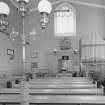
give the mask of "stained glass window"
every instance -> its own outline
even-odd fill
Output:
[[[76,34],[76,13],[75,8],[71,5],[67,3],[64,3],[59,6],[58,7],[55,11],[54,18],[54,22],[55,36],[75,36]]]

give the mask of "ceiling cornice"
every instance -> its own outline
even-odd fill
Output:
[[[54,2],[52,2],[52,5],[56,5],[63,2],[67,2],[76,4],[86,6],[97,8],[101,9],[105,9],[105,6],[100,4],[91,3],[77,0],[58,0]],[[10,0],[15,7],[18,8],[18,2],[17,4],[15,0]],[[29,11],[31,12],[36,12],[37,10],[37,8],[34,8]]]

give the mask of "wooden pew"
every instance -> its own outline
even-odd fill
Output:
[[[92,89],[30,89],[28,90],[30,95],[39,95],[37,94],[42,95],[102,95],[103,94],[103,90],[100,88],[101,89],[94,88]],[[0,89],[0,95],[12,95],[21,94],[22,90],[21,92],[21,89],[12,89],[2,88],[4,89]]]
[[[97,103],[101,104],[104,103],[105,105],[105,96],[101,96],[91,95],[93,96],[87,95],[82,95],[84,94],[80,95],[49,95],[51,96],[47,95],[36,95],[28,94],[23,96],[22,90],[21,92],[20,90],[21,94],[17,94],[19,91],[19,89],[16,93],[16,94],[1,94],[0,97],[0,103],[19,103],[24,102],[25,99],[25,102],[30,103]],[[27,90],[26,91],[30,92],[28,93],[33,93],[33,90],[35,94],[35,90],[29,89]],[[8,89],[7,92],[10,92],[10,89]],[[15,92],[15,90],[13,91]],[[1,91],[2,93],[2,90]],[[11,91],[12,93],[12,90]]]
[[[31,82],[28,84],[32,85],[40,85],[40,84],[44,85],[44,84],[48,85],[53,84],[57,84],[61,85],[62,83],[62,85],[71,84],[78,84],[76,85],[80,84],[84,84],[88,85],[89,84],[94,84],[91,82],[71,82],[73,81],[69,82],[58,82],[54,81],[56,82],[37,82],[31,83]]]
[[[91,104],[101,104],[105,105],[105,96],[90,96],[86,95],[88,96],[84,95],[81,96],[77,95],[79,96],[74,95],[68,96],[46,96],[48,95],[44,96],[39,95],[35,96],[30,96],[30,102],[33,103],[65,103],[63,104],[68,103],[73,103],[84,104],[82,103],[88,104],[86,103]]]
[[[30,95],[29,100],[26,100],[30,103],[41,103],[39,104],[44,103],[42,104],[47,103],[45,104],[49,103],[49,104],[53,103],[54,105],[54,103],[59,104],[57,103],[62,103],[67,104],[65,103],[70,103],[75,104],[73,103],[78,104],[101,104],[105,105],[105,96],[85,96],[87,95],[77,96],[73,95],[69,96],[45,96],[37,95],[35,96],[31,96]],[[24,99],[20,96],[18,95],[2,95],[4,96],[0,96],[0,103],[21,103],[23,100]]]
[[[44,80],[40,79],[36,80],[32,82],[29,82],[30,86],[30,88],[38,88],[36,89],[40,88],[44,89],[42,88],[48,88],[52,89],[55,88],[59,89],[64,88],[62,89],[67,88],[65,89],[74,88],[80,88],[78,89],[83,88],[95,88],[98,86],[94,84],[91,83],[93,82],[90,82],[87,78],[85,82],[83,78],[81,79],[73,78],[73,80],[71,80],[63,79],[65,80],[59,79],[56,80],[56,78],[54,82],[54,80],[49,80],[45,81],[46,79],[45,80],[43,79]]]
[[[95,88],[93,89],[30,89],[29,92],[31,95],[103,95],[103,91],[100,87],[100,89]]]
[[[88,78],[78,77],[73,77],[69,78],[47,78],[41,79],[43,78],[38,79],[37,77],[37,79],[33,79],[31,80],[32,82],[37,81],[66,81],[64,80],[69,81],[89,81],[89,79]]]
[[[55,94],[53,95],[33,95],[30,93],[35,93],[35,90],[37,89],[28,89],[27,92],[28,90],[30,94],[27,95],[23,97],[23,95],[19,93],[23,92],[22,91],[18,89],[18,90],[13,89],[10,91],[10,89],[8,90],[5,89],[4,92],[5,90],[5,94],[4,94],[2,89],[0,89],[0,92],[2,92],[0,96],[0,103],[22,103],[24,100],[28,102],[29,103],[86,103],[95,104],[93,103],[97,104],[97,103],[101,104],[105,104],[105,96],[99,96],[93,95],[95,96],[88,95],[84,94],[86,95],[81,94],[83,95],[63,95],[60,94],[59,96]],[[82,85],[75,85],[75,84],[71,86],[72,88],[70,89],[74,89],[74,86],[76,86],[76,88],[75,90],[78,91],[79,93],[80,91],[81,90],[76,90],[77,89],[78,89],[77,87],[80,86],[79,88],[81,88],[81,86]],[[57,90],[59,94],[60,89],[63,89],[58,87],[60,86],[58,86],[56,90],[57,93]],[[67,89],[65,89],[65,92],[67,92]],[[87,88],[92,89],[94,88],[90,88],[89,87]],[[81,91],[82,94],[84,92],[82,91]],[[8,92],[11,92],[7,94],[6,93]],[[16,94],[13,93],[15,92]],[[12,95],[11,93],[12,91]],[[63,92],[61,93],[63,94]],[[75,92],[73,93],[75,94]],[[86,90],[85,91],[86,93]]]
[[[82,83],[86,82],[84,83],[89,82],[93,82],[89,80],[66,80],[68,79],[60,80],[55,80],[57,79],[53,80],[46,80],[42,79],[44,80],[41,79],[39,80],[34,80],[36,81],[30,80],[29,83],[31,83],[44,82],[67,82],[65,83],[72,82],[82,82],[80,83],[84,82]]]
[[[21,95],[0,95],[0,103],[21,103],[23,99]]]
[[[40,84],[38,85],[29,85],[29,88],[34,89],[41,89],[39,88],[44,89],[44,88],[49,89],[81,89],[82,88],[83,89],[96,88],[98,87],[94,84],[65,84],[67,85],[63,84],[58,85],[60,84],[50,84],[52,85],[44,84]]]
[[[68,83],[92,83],[94,81],[37,81],[31,82],[31,81],[28,83],[40,83],[38,82],[43,83],[49,83],[54,82],[52,83],[58,82],[59,83],[63,82]]]
[[[65,79],[72,80],[70,79],[74,80],[72,79],[78,80],[76,79],[80,80],[84,80],[82,79],[86,80],[90,78],[84,77],[68,77],[64,78],[66,77],[58,78],[60,77],[56,78],[55,77],[53,78],[36,78],[31,80],[38,80],[43,79],[41,80],[45,79],[43,80],[47,79],[45,80],[50,80],[54,79],[52,80],[57,79],[58,80]]]
[[[12,95],[16,94],[14,95],[19,94],[21,94],[21,89],[11,88],[4,88],[0,89],[0,95],[9,95],[7,94],[11,95],[14,94]]]
[[[67,82],[69,83],[63,82],[37,82],[33,83],[29,83],[30,87],[32,86],[33,88],[34,86],[37,87],[39,86],[41,88],[42,86],[42,89],[44,85],[44,89],[46,85],[47,87],[45,88],[54,88],[52,87],[57,88],[55,87],[60,88],[58,87],[64,88],[74,86],[76,87],[77,86],[75,85],[80,85],[78,86],[77,87],[82,86],[80,87],[84,87],[88,88],[89,87],[90,89],[91,85],[93,88],[94,86],[97,87],[97,84],[93,84],[92,82]],[[86,86],[87,86],[87,87],[86,87]]]
[[[46,79],[35,79],[37,80],[32,80],[28,83],[33,83],[31,84],[36,83],[92,83],[94,81],[87,80],[83,80],[75,79],[71,80],[65,79],[64,80],[60,79],[54,79],[50,80]]]

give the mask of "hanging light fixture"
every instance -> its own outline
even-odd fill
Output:
[[[17,1],[19,4],[18,11],[21,16],[24,17],[27,15],[28,11],[29,11],[28,4],[30,1],[31,0],[17,0]]]
[[[52,11],[52,7],[51,3],[47,0],[41,0],[38,5],[38,11],[40,12],[41,16],[40,22],[41,26],[41,28],[42,30],[46,28],[49,22],[49,20],[48,16],[51,12]]]
[[[9,24],[8,20],[8,16],[10,12],[10,8],[9,7],[6,3],[2,2],[0,2],[0,31],[2,31],[2,32],[7,29],[7,28]]]
[[[5,2],[0,2],[0,32],[5,33],[5,34],[10,36],[10,39],[14,40],[16,35],[18,35],[18,32],[15,31],[15,30],[12,30],[12,32],[10,33],[7,32],[7,29],[9,25],[9,22],[8,22],[8,16],[10,14],[10,9],[9,6]],[[14,29],[14,28],[13,29]]]

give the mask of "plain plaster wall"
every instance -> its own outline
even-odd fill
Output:
[[[0,33],[0,74],[4,73],[9,74],[13,74],[20,75],[22,71],[22,62],[21,57],[22,53],[20,41],[21,43],[21,41],[19,37],[16,38],[16,41],[14,41],[10,40],[9,36],[6,35],[2,33]],[[17,15],[17,11],[15,7],[11,4],[9,0],[0,0],[0,1],[4,1],[5,2],[9,5],[10,9],[10,13],[8,17],[8,18],[10,25],[9,24],[8,32],[11,32],[12,28],[13,26],[16,31],[21,31],[21,24],[20,26],[21,20],[18,14]],[[13,60],[10,60],[10,55],[7,55],[7,49],[13,49],[14,51],[15,56]]]

